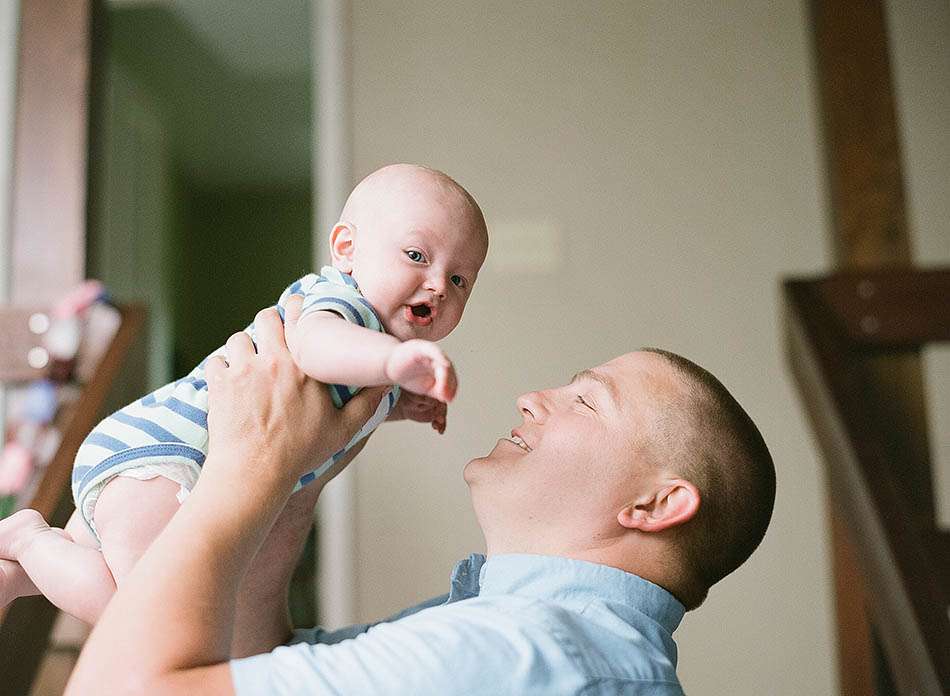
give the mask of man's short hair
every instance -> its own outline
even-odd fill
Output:
[[[772,514],[775,496],[775,472],[771,456],[759,431],[749,416],[723,385],[712,374],[682,356],[657,348],[643,348],[665,358],[673,368],[681,388],[672,395],[673,403],[658,408],[656,440],[651,448],[655,457],[699,488],[701,500],[698,513],[678,529],[678,543],[682,551],[688,608],[699,606],[711,586],[735,570],[751,555],[763,538]]]

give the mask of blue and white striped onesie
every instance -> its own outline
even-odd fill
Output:
[[[117,474],[145,480],[160,475],[181,484],[180,501],[195,484],[208,450],[208,432],[207,428],[208,394],[204,370],[206,358],[185,377],[164,386],[107,417],[92,430],[79,448],[72,474],[72,491],[75,504],[89,528],[98,537],[92,520],[95,504],[103,487]],[[360,293],[353,278],[331,267],[323,267],[320,275],[308,274],[285,289],[276,304],[282,318],[287,300],[293,295],[304,296],[302,316],[317,311],[331,311],[356,324],[375,331],[384,331],[376,312]],[[394,386],[372,417],[344,448],[298,481],[297,489],[315,479],[385,420],[398,399],[399,389]],[[333,403],[339,408],[359,391],[358,387],[329,385]],[[245,330],[255,339],[253,323]],[[223,346],[211,355],[224,354]]]

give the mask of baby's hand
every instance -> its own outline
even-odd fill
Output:
[[[415,394],[405,390],[401,395],[395,407],[390,413],[387,419],[391,421],[400,420],[410,420],[425,423],[431,423],[432,427],[441,434],[445,432],[447,408],[446,404],[431,397]]]
[[[453,400],[457,387],[457,381],[454,368],[449,360],[436,344],[425,340],[413,339],[399,344],[391,353],[385,365],[385,371],[387,379],[416,394],[427,396],[445,403]]]

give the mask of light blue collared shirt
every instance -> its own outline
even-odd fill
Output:
[[[299,635],[310,642],[279,647],[267,654],[232,661],[229,666],[237,695],[357,694],[416,695],[479,694],[610,695],[681,696],[683,692],[676,675],[677,650],[672,635],[684,615],[684,606],[664,589],[637,576],[603,565],[552,556],[521,555],[473,556],[457,565],[450,593],[380,623],[327,632],[318,629]]]

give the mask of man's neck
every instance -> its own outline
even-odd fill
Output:
[[[488,543],[486,554],[488,558],[497,555],[516,553],[555,556],[586,561],[612,567],[640,577],[668,591],[682,603],[689,606],[684,600],[675,580],[675,563],[672,554],[661,541],[640,533],[636,538],[615,539],[610,542],[597,545],[556,546],[533,543]]]

